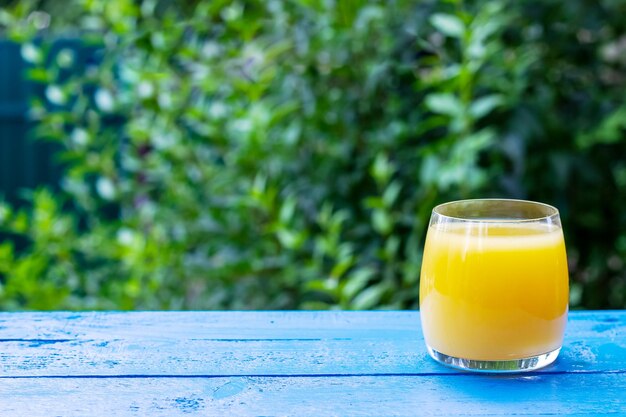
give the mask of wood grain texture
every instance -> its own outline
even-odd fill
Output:
[[[512,376],[494,376],[463,373],[439,365],[427,357],[417,312],[151,312],[123,313],[0,313],[0,417],[9,416],[309,416],[406,416],[423,415],[460,416],[626,415],[626,312],[571,312],[562,353],[555,365],[537,372]]]
[[[191,312],[140,312],[132,313],[0,313],[0,376],[143,375],[150,376],[169,375],[244,376],[285,375],[439,374],[459,372],[436,364],[426,354],[417,312],[231,312],[227,313]],[[586,313],[570,313],[563,351],[555,364],[539,372],[579,372],[626,371],[626,313],[616,312]]]
[[[502,377],[469,375],[373,377],[294,377],[169,378],[3,379],[0,385],[0,412],[2,416],[20,417],[149,416],[155,417],[196,416],[484,416],[624,415],[626,411],[626,379],[624,374],[546,374],[520,377]]]

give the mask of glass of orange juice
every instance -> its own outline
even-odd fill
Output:
[[[420,310],[422,326],[428,352],[436,361],[460,369],[491,372],[513,372],[534,370],[552,363],[561,349],[568,312],[568,271],[563,234],[558,210],[551,206],[531,201],[496,199],[478,199],[452,202],[437,206],[433,210],[427,235],[421,274],[420,293]]]

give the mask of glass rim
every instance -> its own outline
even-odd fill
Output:
[[[479,198],[477,199],[470,199],[456,200],[440,204],[436,206],[432,209],[432,213],[443,218],[467,222],[486,223],[504,222],[511,223],[534,222],[550,220],[550,223],[553,218],[559,218],[559,212],[557,208],[551,205],[544,203],[530,200],[498,198]],[[525,218],[484,218],[486,219],[478,218],[464,217],[445,214],[441,212],[443,208],[461,203],[478,203],[480,202],[496,202],[519,203],[528,204],[536,207],[540,207],[546,209],[548,213],[544,216],[531,217]]]

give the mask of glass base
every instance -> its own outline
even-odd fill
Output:
[[[447,366],[457,369],[476,372],[499,373],[506,373],[527,372],[537,370],[553,363],[556,359],[561,349],[559,348],[549,352],[535,356],[520,359],[510,360],[498,360],[494,361],[465,359],[451,356],[444,354],[433,349],[427,345],[428,352],[433,359],[438,362]]]

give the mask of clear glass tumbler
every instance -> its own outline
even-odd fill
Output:
[[[543,367],[553,362],[561,349],[568,313],[568,272],[564,239],[558,210],[551,206],[531,201],[496,199],[479,199],[446,203],[433,208],[425,246],[420,285],[420,307],[421,321],[428,352],[436,361],[460,369],[490,372],[506,372],[529,371]]]

